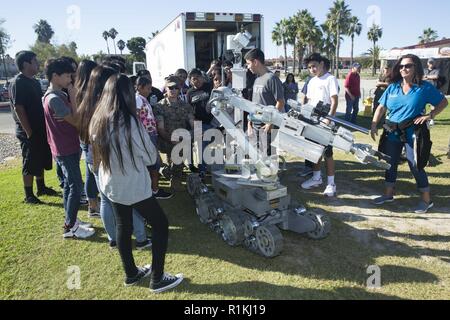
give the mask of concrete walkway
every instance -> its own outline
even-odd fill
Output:
[[[0,109],[0,133],[5,134],[14,134],[15,132],[15,124],[10,111],[9,107],[6,109]]]

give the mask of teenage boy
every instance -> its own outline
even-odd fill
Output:
[[[257,77],[254,83],[253,90],[252,102],[266,106],[274,106],[279,112],[284,113],[285,109],[284,89],[281,80],[265,66],[265,57],[264,52],[259,49],[253,49],[244,56],[249,70]],[[271,141],[270,133],[272,129],[272,125],[268,124],[263,124],[251,115],[249,115],[248,130],[249,136],[253,135],[254,130],[260,133],[260,136],[267,136],[267,151],[270,155],[270,145]]]
[[[212,87],[211,83],[207,82],[202,72],[198,69],[193,69],[189,74],[189,79],[192,87],[187,91],[187,102],[192,106],[194,111],[195,121],[199,121],[202,122],[202,132],[203,134],[214,127],[212,123],[214,117],[207,109],[207,104],[209,100],[212,91]],[[201,155],[199,170],[200,176],[202,179],[206,174],[207,170],[207,166],[203,158],[203,155]],[[209,144],[210,143],[202,141],[202,147],[203,153]],[[191,165],[191,170],[196,171]]]
[[[320,102],[331,105],[330,115],[335,116],[337,111],[338,103],[339,86],[336,78],[329,73],[327,68],[328,60],[315,52],[305,59],[305,63],[313,77],[308,84],[307,91],[307,95],[308,103],[315,106]],[[335,171],[335,165],[333,157],[333,151],[331,147],[327,147],[325,151],[325,157],[327,168],[328,183],[324,193],[325,196],[330,197],[336,196]],[[307,190],[321,186],[323,182],[321,174],[321,165],[322,159],[318,163],[313,165],[313,177],[302,184],[301,187]]]
[[[28,204],[43,204],[33,193],[33,180],[36,176],[37,196],[48,195],[53,196],[57,195],[56,191],[45,186],[44,177],[44,170],[52,170],[52,158],[46,135],[44,112],[42,101],[42,92],[40,84],[34,77],[38,72],[40,66],[35,53],[30,51],[22,51],[16,54],[16,64],[20,72],[11,83],[9,90],[10,92],[10,102],[12,114],[16,124],[16,136],[20,143],[22,151],[23,161],[23,167],[22,171],[25,194],[25,198],[24,202]]]
[[[47,61],[45,73],[50,83],[49,88],[43,98],[48,140],[52,154],[55,160],[61,168],[63,175],[64,190],[63,192],[65,215],[66,217],[63,238],[77,238],[84,239],[92,236],[95,232],[89,225],[81,224],[77,217],[80,204],[80,200],[83,186],[80,168],[80,144],[78,130],[78,121],[75,105],[70,103],[68,96],[62,89],[66,89],[69,93],[74,90],[71,76],[74,71],[72,66],[67,60],[61,59]]]

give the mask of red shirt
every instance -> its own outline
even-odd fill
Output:
[[[360,86],[361,85],[360,74],[351,72],[347,75],[344,86],[349,89],[350,92],[354,97],[359,98],[361,97],[361,93]],[[348,94],[346,92],[346,97],[349,98]]]
[[[72,109],[67,97],[62,91],[55,91],[49,92],[44,96],[44,112],[46,123],[47,135],[48,141],[53,157],[58,157],[69,156],[80,152],[80,142],[77,129],[66,121],[60,121],[56,119],[56,116],[61,118],[71,113]]]

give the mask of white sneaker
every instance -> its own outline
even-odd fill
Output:
[[[86,228],[92,228],[93,226],[93,224],[79,220],[78,218],[77,220],[77,224],[78,224],[83,227]]]
[[[64,239],[74,238],[77,239],[85,239],[90,237],[94,235],[95,234],[95,230],[90,228],[86,228],[78,224],[76,224],[73,228],[63,234]]]
[[[336,185],[328,185],[325,190],[324,193],[325,196],[328,197],[335,197],[337,193],[337,189]]]
[[[310,179],[304,182],[301,186],[303,189],[308,190],[319,187],[320,186],[323,184],[322,178],[318,179],[320,180],[316,180],[313,178]]]

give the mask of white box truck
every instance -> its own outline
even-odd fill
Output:
[[[208,70],[212,61],[224,56],[227,51],[227,36],[236,34],[244,30],[248,31],[252,36],[250,43],[243,52],[256,48],[264,50],[263,21],[263,16],[259,14],[187,12],[179,15],[166,27],[147,43],[146,50],[147,69],[151,72],[154,86],[160,88],[164,86],[164,78],[181,68],[189,71],[194,68],[198,68],[204,71]]]

